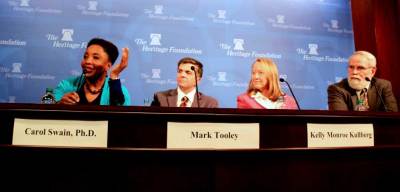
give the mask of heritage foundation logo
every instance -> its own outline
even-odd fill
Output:
[[[172,85],[176,85],[176,80],[172,79],[162,79],[161,74],[162,70],[159,68],[152,68],[151,70],[151,74],[143,73],[140,74],[141,78],[145,80],[143,81],[148,84],[164,85],[168,84]]]
[[[89,1],[88,4],[88,10],[93,11],[97,11],[98,2],[96,1]]]
[[[29,6],[30,0],[21,0],[20,5],[22,7],[29,7],[30,5]]]
[[[21,73],[22,63],[13,63],[12,66],[12,71],[10,72],[15,73]]]
[[[41,75],[30,73],[22,73],[23,63],[19,62],[16,62],[11,64],[11,72],[8,72],[8,70],[5,74],[5,77],[9,79],[33,80],[33,79],[38,80],[54,80],[55,78],[56,77],[48,74],[39,74]]]
[[[327,32],[333,33],[344,34],[351,34],[353,33],[352,29],[346,29],[345,27],[341,27],[340,24],[339,20],[335,19],[330,19],[332,20],[323,23],[322,25],[325,29],[326,27]]]
[[[296,51],[298,55],[302,55],[304,61],[308,61],[325,62],[330,62],[347,63],[348,61],[348,59],[340,56],[332,57],[328,55],[324,55],[320,53],[319,49],[319,45],[316,43],[310,43],[308,44],[307,45],[307,49],[301,48],[297,48]]]
[[[270,23],[273,28],[286,29],[296,30],[303,31],[309,31],[312,29],[311,27],[299,24],[295,24],[289,23],[286,22],[286,16],[282,14],[278,14],[273,17],[267,19],[267,22]]]
[[[11,7],[13,11],[18,12],[37,13],[58,14],[61,14],[63,10],[52,8],[34,7],[30,5],[31,0],[9,0],[8,3],[10,7]],[[50,4],[47,6],[52,6],[55,4]]]
[[[46,37],[48,41],[52,42],[52,46],[55,48],[63,48],[78,49],[82,49],[86,48],[87,42],[75,42],[73,38],[74,33],[75,35],[75,30],[71,28],[64,28],[62,29],[61,30],[61,38],[59,35],[53,34],[52,33],[46,34]]]
[[[163,5],[159,4],[155,4],[152,8],[146,9],[144,9],[144,13],[148,16],[149,19],[154,19],[168,21],[166,20],[175,21],[180,21],[193,22],[195,18],[194,17],[182,16],[183,15],[178,16],[171,14],[165,13],[166,7]]]
[[[244,46],[245,44],[245,39],[241,38],[233,38],[232,43],[233,41],[233,45],[225,43],[220,43],[219,46],[220,49],[226,51],[226,55],[232,57],[254,58],[261,57],[267,57],[275,59],[280,59],[282,58],[282,54],[273,53],[265,52],[261,52],[253,50],[246,50]]]
[[[319,55],[318,52],[318,44],[308,44],[309,52],[310,55]]]
[[[284,24],[285,22],[285,15],[276,15],[276,20],[278,24]]]
[[[247,87],[247,83],[245,82],[238,82],[234,80],[229,80],[227,79],[228,73],[224,71],[219,71],[221,72],[217,72],[216,75],[213,75],[207,76],[207,80],[211,82],[212,86],[217,87]]]
[[[336,29],[340,28],[339,27],[339,23],[338,20],[331,20],[331,28]]]
[[[72,36],[74,34],[74,30],[72,29],[62,29],[62,35],[63,35],[61,39],[63,41],[73,41]]]
[[[162,36],[160,35],[162,34],[155,33],[151,33],[150,36],[151,41],[150,44],[151,45],[161,46],[161,41],[160,41]]]
[[[100,3],[99,2],[94,0],[91,0],[86,3],[88,4],[79,4],[76,6],[78,10],[80,10],[82,15],[92,16],[96,16],[100,17],[104,16],[105,17],[122,17],[127,18],[129,17],[129,13],[117,11],[108,10],[106,9],[102,10],[100,9],[99,11],[99,7]]]
[[[162,5],[154,5],[154,14],[160,15],[164,14],[163,13],[164,6]]]
[[[219,20],[220,19],[226,19],[226,10],[217,10]]]
[[[242,39],[233,39],[234,46],[234,50],[239,50],[243,51],[244,50],[243,43],[244,45],[244,40]]]
[[[161,78],[160,73],[161,75],[161,69],[157,68],[153,68],[152,71],[152,78],[155,79],[160,79]]]
[[[215,13],[210,13],[208,14],[208,18],[210,18],[212,22],[217,24],[234,25],[251,26],[255,26],[255,22],[242,20],[237,19],[233,18],[228,18],[227,15],[228,12],[226,10],[222,9],[219,9],[214,12]]]
[[[147,39],[139,38],[137,38],[134,40],[136,44],[137,45],[141,47],[141,51],[144,52],[155,53],[168,54],[172,53],[173,54],[185,54],[202,55],[203,51],[200,49],[190,47],[180,48],[173,45],[168,46],[163,46],[161,42],[162,38],[164,38],[164,36],[160,33],[150,33]]]
[[[225,82],[227,81],[226,77],[227,73],[225,72],[218,72],[218,81]]]

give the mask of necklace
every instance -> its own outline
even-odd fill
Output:
[[[86,90],[90,92],[89,93],[93,94],[97,94],[101,92],[102,90],[102,88],[98,89],[93,89],[93,90],[89,88],[88,84],[86,82],[85,86]]]

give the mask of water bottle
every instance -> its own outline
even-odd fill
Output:
[[[151,106],[152,99],[148,98],[145,98],[144,101],[144,106]]]
[[[46,88],[46,92],[44,96],[41,99],[41,103],[44,104],[54,104],[56,103],[55,98],[53,93],[53,89],[51,88]]]

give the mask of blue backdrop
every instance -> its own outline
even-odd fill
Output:
[[[347,59],[354,50],[354,43],[349,0],[224,0],[212,1],[190,0],[67,0],[9,0],[0,2],[0,79],[0,102],[39,103],[46,87],[55,87],[59,81],[73,75],[81,75],[80,62],[87,43],[92,37],[102,37],[115,43],[119,48],[130,47],[129,67],[123,72],[121,79],[130,92],[133,105],[146,105],[145,100],[151,100],[154,92],[176,87],[176,64],[179,59],[187,56],[196,58],[204,64],[204,74],[198,90],[218,99],[221,107],[236,107],[236,96],[246,91],[250,75],[251,65],[256,57],[269,57],[274,59],[282,76],[290,83],[302,109],[327,109],[327,86],[345,77]],[[291,94],[283,83],[284,91]]]

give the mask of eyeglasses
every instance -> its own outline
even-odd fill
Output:
[[[363,71],[368,69],[373,67],[356,66],[350,65],[349,64],[348,69],[353,70]]]

